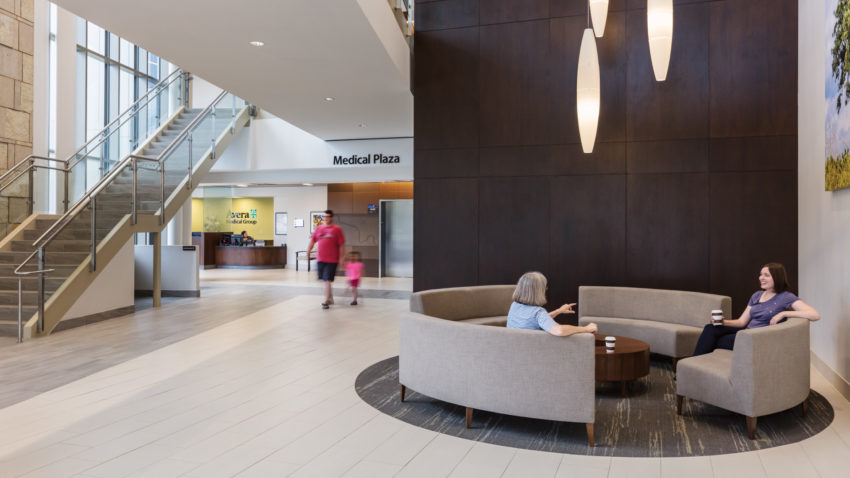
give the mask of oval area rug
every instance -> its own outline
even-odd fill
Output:
[[[685,399],[682,417],[676,414],[676,391],[670,361],[652,356],[649,376],[629,383],[629,397],[622,398],[619,384],[609,383],[597,384],[596,398],[595,447],[587,446],[585,424],[532,419],[475,410],[471,430],[465,427],[465,408],[428,397],[408,388],[404,404],[399,399],[398,370],[398,355],[374,364],[360,373],[355,382],[356,393],[367,403],[386,414],[413,425],[449,435],[503,446],[551,452],[587,455],[641,457],[677,457],[725,454],[757,450],[797,442],[819,433],[832,422],[834,415],[833,406],[821,395],[811,390],[806,417],[802,416],[800,407],[758,418],[758,427],[755,441],[747,438],[745,420],[743,416],[695,400]]]

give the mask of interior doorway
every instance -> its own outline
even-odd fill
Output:
[[[379,277],[398,277],[409,278],[413,277],[413,199],[395,199],[393,200],[381,200],[379,210],[380,215],[379,228]]]

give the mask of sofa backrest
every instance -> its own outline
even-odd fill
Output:
[[[448,320],[461,320],[484,317],[506,316],[510,308],[515,285],[485,285],[477,286],[436,289],[421,291],[412,294],[410,300],[410,311]]]
[[[752,416],[760,416],[788,409],[802,402],[809,395],[810,379],[810,345],[809,320],[800,318],[790,318],[785,322],[770,326],[741,330],[736,336],[734,344],[730,380],[739,394],[741,410]]]
[[[712,310],[718,309],[723,311],[725,317],[731,319],[731,297],[697,292],[655,289],[597,286],[580,286],[578,300],[578,317],[604,317],[641,319],[692,326],[700,328],[709,323]]]
[[[483,326],[441,319],[411,312],[401,314],[400,322],[399,383],[433,398],[468,407],[512,415],[551,420],[592,423],[595,415],[595,343],[593,334],[577,334],[567,337],[559,337],[540,331]]]

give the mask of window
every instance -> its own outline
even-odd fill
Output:
[[[167,61],[84,19],[77,18],[77,131],[76,142],[78,147],[95,137],[122,112],[130,107],[160,80],[161,72],[173,71],[173,67]],[[145,107],[140,104],[140,116],[126,123],[101,146],[90,148],[84,168],[87,187],[91,186],[119,160],[137,148],[140,142],[159,126],[159,100]]]

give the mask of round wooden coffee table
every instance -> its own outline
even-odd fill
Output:
[[[605,342],[606,335],[596,334],[595,339],[595,381],[621,381],[622,395],[626,396],[627,382],[648,375],[649,371],[649,344],[632,338],[616,336],[616,345],[614,351],[609,353],[606,349]]]

